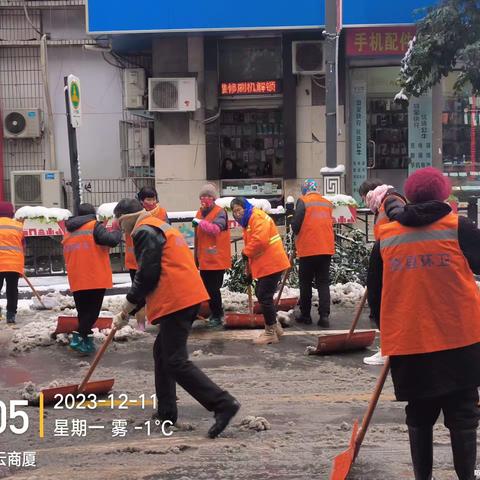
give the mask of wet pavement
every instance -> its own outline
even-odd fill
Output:
[[[205,437],[213,416],[178,387],[179,420],[187,424],[167,438],[150,418],[154,410],[149,399],[154,392],[152,348],[156,330],[154,326],[140,339],[114,343],[106,353],[92,379],[116,378],[112,398],[118,402],[94,406],[90,404],[68,409],[66,404],[46,408],[44,414],[44,438],[40,438],[39,407],[28,406],[29,430],[21,435],[14,435],[7,429],[0,437],[0,478],[29,479],[114,479],[118,480],[263,479],[328,479],[333,457],[347,448],[354,419],[361,420],[381,367],[363,365],[362,358],[375,352],[369,350],[321,357],[304,355],[306,347],[315,345],[319,327],[314,324],[308,327],[296,325],[286,330],[286,334],[278,345],[255,347],[250,341],[259,331],[194,331],[189,341],[191,357],[213,380],[236,396],[242,404],[241,411],[221,437],[212,441]],[[404,423],[404,404],[394,401],[392,381],[388,379],[363,446],[349,478],[359,480],[413,479],[409,456],[408,437]],[[79,357],[62,345],[56,344],[13,356],[0,352],[0,400],[6,403],[18,398],[24,381],[42,385],[57,379],[61,384],[79,383],[88,366],[86,359]],[[447,430],[440,424],[435,431],[435,479],[440,480],[454,479]],[[36,452],[36,468],[2,466],[1,452]],[[334,306],[331,321],[333,329],[347,329],[353,317],[354,309]],[[272,428],[266,431],[245,430],[238,425],[248,415],[266,418]],[[366,310],[358,328],[371,328]],[[59,419],[68,426],[67,434],[60,437]],[[85,428],[85,436],[73,431]]]

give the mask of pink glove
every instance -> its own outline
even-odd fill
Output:
[[[204,220],[199,224],[199,228],[203,231],[209,235],[214,236],[218,236],[220,233],[220,227],[217,225],[212,223],[205,220]]]

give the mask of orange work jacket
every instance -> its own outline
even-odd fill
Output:
[[[299,233],[296,238],[297,257],[305,257],[319,255],[333,255],[335,252],[335,246],[333,224],[333,204],[318,193],[310,193],[299,198],[304,201],[305,208],[305,215]]]
[[[92,220],[73,232],[67,232],[64,237],[63,242],[63,248],[67,273],[71,291],[74,292],[83,290],[104,289],[112,288],[112,273],[109,254],[110,247],[99,245],[95,242],[93,233],[96,221]]]
[[[230,234],[227,221],[227,229],[220,232],[218,236],[213,236],[208,234],[199,227],[196,228],[195,233],[196,236],[195,241],[196,254],[200,270],[225,270],[231,268],[231,251]],[[224,210],[216,204],[204,219],[199,208],[196,217],[211,222],[213,222],[219,214]]]
[[[247,226],[244,230],[243,237],[245,246],[243,252],[248,258],[252,277],[256,279],[280,272],[290,267],[290,262],[284,249],[281,237],[273,220],[263,211],[254,207]]]
[[[160,219],[151,216],[143,219],[135,225],[132,235],[134,242],[136,230],[143,225],[149,225],[161,229],[167,238],[163,249],[161,263],[161,272],[159,281],[155,288],[146,298],[146,313],[148,320],[152,323],[157,323],[160,318],[170,314],[198,304],[210,298],[194,262],[193,256],[180,232]]]
[[[21,276],[24,272],[24,255],[23,240],[24,236],[22,223],[10,218],[4,217],[0,217],[0,272],[18,272]]]
[[[383,280],[380,317],[381,333],[381,349],[383,355],[403,355],[427,353],[463,347],[480,342],[480,294],[467,260],[463,254],[458,241],[458,215],[451,213],[432,224],[424,227],[406,227],[395,221],[381,226],[379,230],[380,249],[383,262]]]

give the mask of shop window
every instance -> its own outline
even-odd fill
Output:
[[[284,154],[284,136],[281,109],[258,109],[256,110],[245,110],[223,111],[220,118],[220,144],[222,157],[221,179],[245,178],[265,178],[283,176]]]
[[[370,168],[383,169],[402,169],[407,168],[409,163],[408,150],[408,111],[407,107],[396,103],[390,98],[369,98],[367,105],[368,153],[368,162]]]
[[[478,152],[480,141],[480,137],[478,125],[480,120],[480,98],[470,95],[467,88],[464,92],[454,93],[453,88],[454,75],[450,75],[444,82],[444,106],[442,114],[442,155],[444,171],[450,178],[453,185],[453,193],[462,201],[466,201],[470,195],[480,195],[480,156]]]
[[[221,82],[234,82],[258,80],[274,80],[282,78],[282,57],[281,38],[277,37],[273,38],[260,38],[225,40],[219,41],[219,74]]]

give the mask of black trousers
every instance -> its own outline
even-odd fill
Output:
[[[85,290],[74,292],[73,295],[78,314],[79,324],[79,333],[84,337],[86,337],[92,333],[92,327],[97,319],[101,310],[102,305],[106,289],[93,289],[91,290]]]
[[[276,322],[276,309],[274,305],[274,296],[278,283],[280,280],[283,272],[278,272],[258,279],[256,284],[255,293],[262,310],[266,325],[274,325]]]
[[[222,287],[225,270],[200,270],[200,274],[206,289],[210,297],[209,305],[213,317],[221,317],[223,313],[222,301],[220,289]]]
[[[18,289],[19,273],[15,272],[0,272],[0,292],[3,287],[4,279],[6,282],[7,312],[8,313],[15,314],[17,313],[18,295]]]
[[[155,367],[155,386],[158,403],[158,413],[161,419],[176,422],[178,414],[176,400],[176,382],[206,409],[210,411],[219,411],[231,402],[233,398],[229,393],[218,386],[188,359],[187,342],[188,336],[193,322],[196,318],[200,305],[196,305],[170,314],[159,319],[160,329],[154,344],[153,352]]]
[[[318,291],[319,303],[318,309],[320,316],[328,316],[330,313],[330,278],[329,274],[331,259],[331,255],[319,255],[313,256],[303,257],[299,259],[300,304],[301,313],[303,317],[310,317],[311,313],[312,289],[312,282],[315,281],[315,285]]]
[[[477,387],[460,390],[446,395],[435,397],[410,400],[406,407],[406,424],[412,427],[429,427],[434,425],[438,418],[441,411],[443,411],[445,427],[454,430],[459,430],[476,429],[478,426],[480,411],[478,404],[479,398]]]

